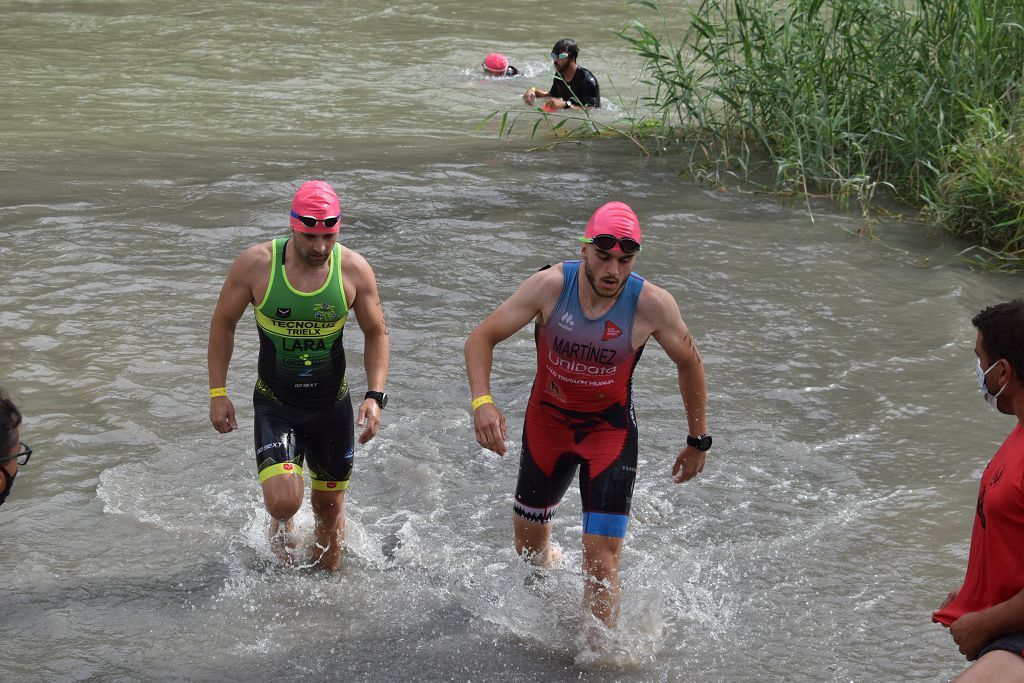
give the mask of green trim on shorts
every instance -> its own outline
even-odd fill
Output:
[[[259,481],[262,484],[272,477],[283,474],[297,474],[301,479],[303,472],[302,467],[294,463],[287,462],[285,463],[276,463],[265,468],[259,471]]]
[[[333,492],[343,491],[347,490],[350,482],[348,480],[336,482],[334,481],[325,481],[319,480],[311,476],[311,486],[312,490]]]

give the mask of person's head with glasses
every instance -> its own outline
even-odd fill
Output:
[[[579,52],[577,44],[573,39],[562,39],[557,42],[552,49],[550,56],[554,64],[555,69],[561,74],[564,74],[570,67],[575,65]]]
[[[588,222],[584,236],[579,238],[582,243],[582,259],[584,273],[595,294],[603,298],[616,298],[628,280],[636,257],[641,250],[642,234],[638,217],[629,206],[622,202],[614,201],[605,204],[596,210]]]
[[[331,185],[322,180],[312,180],[302,184],[295,194],[290,213],[290,226],[293,232],[292,242],[299,257],[309,265],[316,267],[322,266],[330,256],[339,233],[341,216],[339,199]]]
[[[0,506],[4,502],[9,494],[18,471],[19,465],[27,464],[33,450],[21,441],[21,429],[22,416],[17,406],[0,387],[0,455],[0,472],[3,480],[0,484]]]

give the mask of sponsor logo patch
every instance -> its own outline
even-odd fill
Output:
[[[316,320],[327,321],[332,321],[337,319],[337,313],[335,309],[335,306],[328,302],[323,302],[314,306],[314,317]]]
[[[292,471],[294,468],[293,464],[289,463],[285,463],[282,469],[285,471]]]
[[[286,308],[278,307],[276,311],[276,317],[279,319],[285,319],[290,318],[292,312],[290,308]]]
[[[604,332],[601,338],[602,341],[608,341],[619,337],[623,334],[621,329],[613,322],[609,320],[605,322],[605,327]]]

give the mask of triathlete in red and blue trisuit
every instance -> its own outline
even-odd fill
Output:
[[[580,307],[578,289],[580,261],[563,262],[564,284],[558,300],[546,322],[535,326],[538,368],[525,416],[522,451],[514,511],[527,520],[544,523],[550,522],[579,465],[584,533],[622,538],[626,532],[637,463],[637,430],[631,392],[632,375],[644,347],[633,349],[631,343],[636,306],[645,280],[637,274],[631,274],[611,309],[598,319],[588,319]]]

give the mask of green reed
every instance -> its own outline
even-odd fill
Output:
[[[776,189],[807,194],[824,192],[845,201],[854,198],[866,209],[877,189],[884,187],[900,199],[921,207],[953,234],[967,238],[1009,262],[1024,260],[1024,178],[1019,137],[1024,131],[1020,94],[1024,56],[1024,0],[790,0],[704,0],[687,14],[684,29],[672,29],[662,1],[632,0],[656,13],[657,29],[636,20],[618,34],[645,60],[643,80],[652,90],[645,103],[658,114],[661,131],[692,142],[688,170],[701,179],[724,182],[724,173],[751,179],[759,160],[768,159]]]

